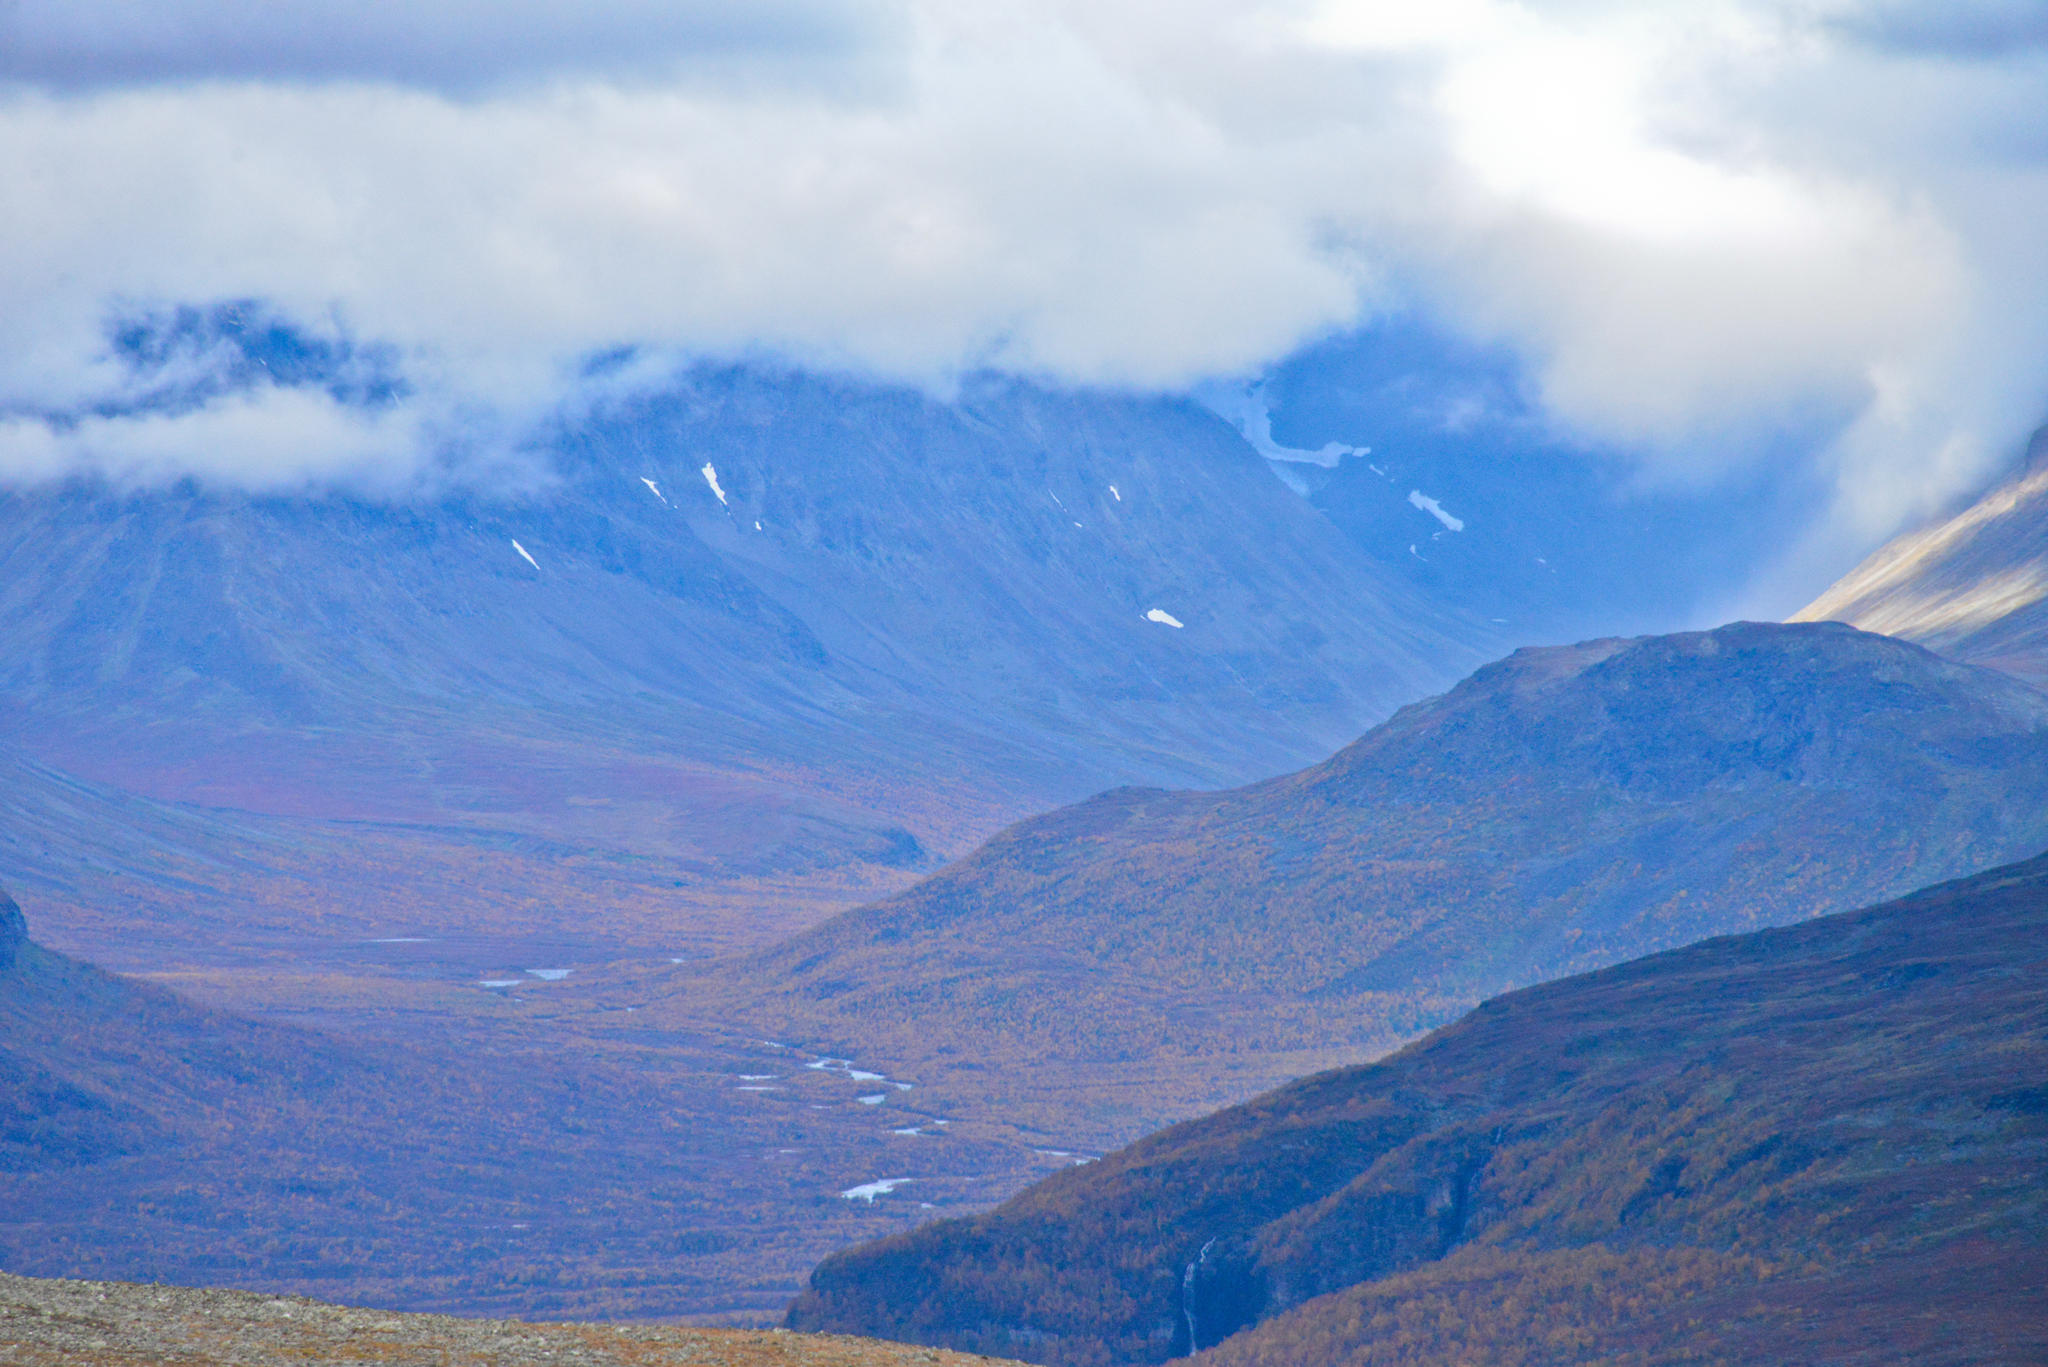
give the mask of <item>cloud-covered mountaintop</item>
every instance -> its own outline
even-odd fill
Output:
[[[542,7],[150,6],[24,0],[0,14],[0,154],[8,165],[0,471],[18,480],[90,471],[146,482],[192,473],[260,486],[355,477],[405,484],[427,466],[515,448],[536,419],[579,401],[592,355],[627,355],[663,371],[680,355],[777,354],[937,385],[980,367],[1075,383],[1168,387],[1261,369],[1316,337],[1402,307],[1520,355],[1552,421],[1614,445],[1666,478],[1705,479],[1760,456],[1759,434],[1824,413],[1837,437],[1813,458],[1841,491],[1821,548],[1866,542],[1979,479],[2041,415],[2048,276],[2029,228],[2043,217],[2044,45],[2031,9],[2010,4],[1908,5],[1889,0],[1733,0],[1709,6],[1471,2],[1447,7],[1303,0],[1176,6],[786,0],[736,17],[708,6]],[[130,379],[109,337],[138,313],[231,301],[390,350],[409,384],[399,402],[368,408],[306,386],[262,382],[175,412],[124,405]]]

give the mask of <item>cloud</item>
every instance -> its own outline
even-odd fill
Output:
[[[452,467],[449,446],[498,450],[559,405],[585,402],[589,357],[631,347],[641,373],[685,357],[762,354],[933,385],[981,367],[1069,383],[1169,389],[1256,373],[1314,338],[1400,307],[1521,358],[1552,423],[1619,452],[1651,479],[1709,481],[1763,459],[1787,423],[1837,431],[1811,457],[1841,491],[1812,563],[1842,555],[1978,481],[2048,407],[2048,276],[2034,227],[2048,218],[2048,61],[2021,5],[1907,6],[1888,0],[1530,0],[1120,3],[1056,0],[685,6],[130,6],[37,3],[5,9],[12,93],[0,97],[0,207],[10,268],[0,280],[0,410],[14,415],[0,469],[18,479],[77,469],[166,478],[181,468],[263,485],[332,477],[355,460],[393,480]],[[380,348],[406,390],[375,414],[295,383],[216,384],[184,414],[117,414],[136,377],[108,338],[120,317],[248,299],[299,325]]]
[[[158,484],[186,478],[218,480],[264,492],[283,492],[326,483],[381,485],[395,479],[410,485],[422,472],[416,467],[426,446],[408,421],[387,412],[366,411],[340,403],[316,389],[266,386],[184,412],[143,411],[106,416],[92,415],[59,424],[27,418],[0,419],[0,467],[31,479],[89,472],[119,485]]]
[[[696,0],[612,0],[602,5],[565,5],[549,0],[442,0],[438,3],[320,3],[316,0],[13,0],[0,7],[0,78],[76,92],[158,82],[235,80],[366,81],[408,85],[462,95],[546,77],[584,74],[659,80],[737,65],[757,71],[781,64],[808,67],[856,61],[885,23],[886,11],[847,0],[751,0],[743,6]]]
[[[1938,55],[1971,59],[2002,58],[2048,48],[2048,12],[2035,0],[1951,0],[1934,6],[1909,0],[1884,0],[1838,16],[1837,28],[1848,36],[1894,52]]]

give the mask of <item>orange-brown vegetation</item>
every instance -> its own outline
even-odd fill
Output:
[[[1213,1347],[1217,1363],[1690,1361],[1773,1362],[1822,1358],[1880,1362],[1888,1333],[1932,1344],[1930,1361],[2034,1361],[2048,1323],[2048,1090],[2048,856],[1875,908],[1699,945],[1501,997],[1384,1062],[1313,1077],[1046,1180],[988,1215],[944,1222],[827,1260],[791,1313],[791,1324],[947,1344],[1065,1364],[1144,1362]]]
[[[381,1364],[408,1367],[759,1367],[1003,1367],[991,1358],[841,1337],[689,1328],[523,1323],[353,1309],[294,1297],[119,1283],[33,1279],[0,1275],[0,1361],[22,1367],[266,1367],[283,1362],[359,1367]]]
[[[1694,941],[1860,906],[2048,848],[2048,700],[2007,678],[1840,626],[1743,624],[1708,632],[1520,652],[1383,724],[1321,765],[1221,794],[1122,789],[1009,828],[972,855],[887,901],[846,913],[769,951],[685,974],[664,1010],[672,1019],[748,1020],[765,1033],[880,1060],[918,1076],[953,1105],[1025,1120],[1076,1147],[1098,1148],[1314,1070],[1379,1055],[1500,991]]]

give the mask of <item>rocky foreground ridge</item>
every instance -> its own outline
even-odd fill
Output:
[[[437,1367],[553,1367],[669,1367],[892,1367],[896,1364],[1000,1367],[1001,1359],[852,1338],[786,1332],[474,1320],[346,1307],[260,1293],[105,1282],[21,1278],[0,1274],[0,1363],[73,1367],[146,1363],[201,1367],[278,1364],[432,1363]]]

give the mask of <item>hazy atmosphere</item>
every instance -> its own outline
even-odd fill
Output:
[[[0,1362],[658,1367],[1602,1367],[1626,1363],[1962,1367],[2048,1357],[2048,0],[418,0],[0,0],[0,1238]]]

